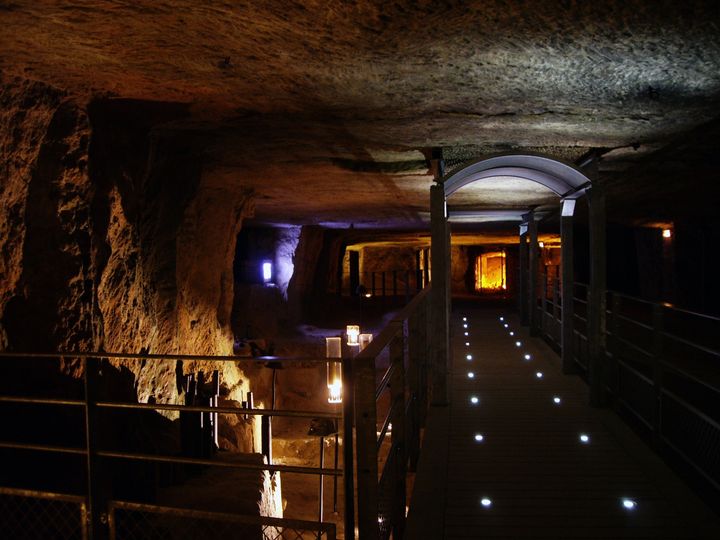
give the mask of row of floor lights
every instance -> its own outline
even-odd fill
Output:
[[[480,502],[483,507],[488,508],[492,506],[492,500],[487,497],[483,497]],[[474,440],[476,443],[480,443],[484,442],[485,436],[481,433],[474,433]],[[469,334],[468,329],[469,325],[466,317],[463,317],[463,328],[466,330],[465,333],[466,338]],[[471,395],[470,402],[473,405],[479,405],[479,398],[475,395]],[[466,356],[466,361],[473,361],[473,355],[468,353]],[[474,379],[475,375],[473,371],[468,371],[468,378]],[[469,347],[470,346],[470,342],[466,341],[464,346]]]
[[[620,500],[622,506],[625,510],[632,511],[636,508],[638,504],[636,500],[626,497],[622,497]],[[591,440],[589,435],[585,433],[579,433],[579,439],[580,443],[585,445],[590,444]],[[483,498],[481,501],[482,506],[486,507],[490,507],[492,503],[491,499]],[[556,395],[552,397],[554,405],[559,405],[563,402],[560,396]],[[509,325],[505,320],[503,316],[500,316],[499,319],[505,329],[509,329]],[[529,353],[525,353],[523,357],[525,361],[529,361],[533,358]],[[537,371],[535,375],[537,379],[542,379],[544,374],[540,371]],[[518,340],[515,343],[516,347],[522,347],[522,342]],[[512,338],[514,335],[514,331],[509,330],[509,334]]]

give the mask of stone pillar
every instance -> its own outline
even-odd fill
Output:
[[[449,232],[444,187],[440,184],[436,184],[431,187],[431,251],[432,265],[431,282],[432,286],[431,297],[431,364],[434,368],[432,404],[437,405],[445,405],[448,401],[448,390],[447,386],[449,354],[449,272],[450,268],[449,247]]]
[[[540,336],[539,325],[539,321],[537,305],[538,262],[538,234],[534,211],[530,210],[528,222],[528,239],[529,243],[528,248],[528,315],[530,334],[532,336]]]
[[[527,223],[520,226],[518,264],[519,273],[518,280],[518,285],[517,289],[519,310],[521,325],[528,326],[528,311],[527,288],[528,280],[527,276],[528,260],[527,227]]]
[[[605,198],[604,189],[594,177],[592,186],[588,191],[590,242],[590,273],[587,331],[589,357],[588,362],[588,381],[590,388],[590,406],[604,406],[604,382],[603,367],[605,358],[606,302],[606,231]]]
[[[562,201],[561,222],[561,295],[562,301],[561,338],[561,353],[563,374],[575,373],[574,353],[573,349],[574,337],[574,286],[573,215],[576,201],[572,199]]]

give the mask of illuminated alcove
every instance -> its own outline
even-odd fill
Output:
[[[487,291],[498,291],[507,289],[506,274],[506,255],[504,251],[495,251],[477,255],[475,263],[475,290],[480,292]]]

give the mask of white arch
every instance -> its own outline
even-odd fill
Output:
[[[570,196],[575,193],[582,192],[582,188],[587,187],[591,181],[579,170],[567,164],[540,155],[518,154],[506,154],[477,160],[469,163],[446,177],[443,182],[443,187],[446,198],[462,187],[474,182],[489,178],[502,176],[511,177],[532,181],[545,186],[561,197]]]

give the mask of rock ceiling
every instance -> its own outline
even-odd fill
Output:
[[[244,2],[200,2],[189,0],[51,2],[0,0],[0,68],[5,76],[20,76],[45,81],[80,97],[100,96],[187,104],[189,118],[163,127],[170,130],[193,130],[201,133],[209,174],[220,175],[231,183],[256,189],[258,220],[364,227],[420,227],[428,205],[429,176],[425,159],[432,147],[443,147],[449,167],[483,154],[511,150],[539,151],[573,162],[591,149],[602,149],[601,171],[623,197],[645,200],[658,186],[657,174],[670,164],[685,163],[659,190],[665,195],[708,184],[708,160],[719,139],[716,119],[720,113],[720,8],[718,1],[462,1],[279,0]],[[461,204],[492,207],[548,203],[554,198],[532,186],[499,182],[485,190],[476,189],[462,195]],[[683,142],[693,141],[694,159],[687,161]],[[677,174],[688,181],[679,186]]]

